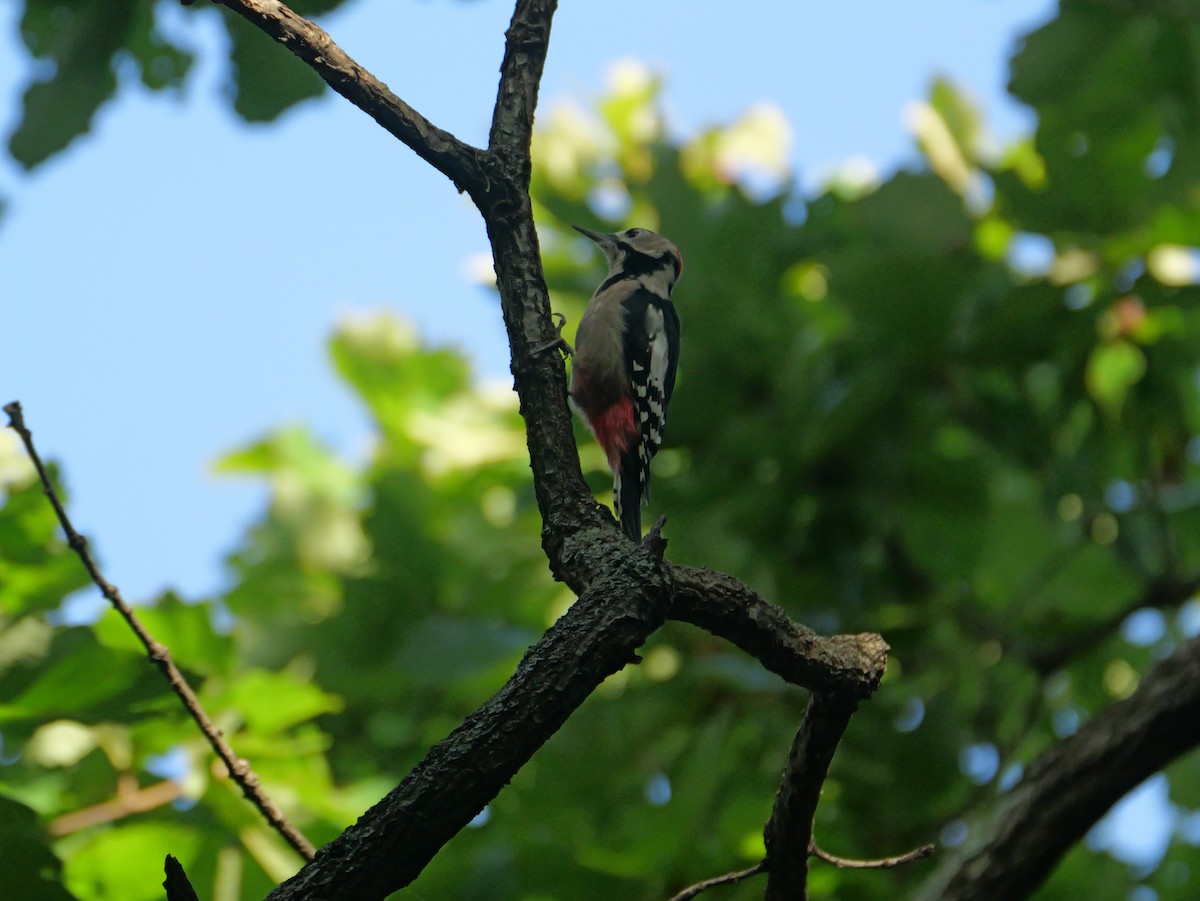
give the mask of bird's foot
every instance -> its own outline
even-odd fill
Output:
[[[552,312],[552,317],[556,323],[555,327],[556,337],[550,341],[533,349],[532,354],[536,356],[555,348],[561,349],[564,354],[571,357],[574,353],[574,349],[562,336],[562,331],[567,321],[564,314],[557,312]]]

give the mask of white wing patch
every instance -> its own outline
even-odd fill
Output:
[[[669,363],[669,343],[665,328],[663,311],[655,303],[646,307],[645,328],[650,351],[649,370],[644,381],[637,384],[636,389],[641,439],[639,447],[639,473],[644,503],[650,500],[650,464],[661,445],[665,420],[665,384]]]

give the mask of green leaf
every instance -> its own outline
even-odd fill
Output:
[[[253,670],[233,678],[226,686],[213,693],[206,686],[205,703],[215,714],[228,707],[244,720],[247,729],[269,734],[282,732],[298,724],[323,714],[337,712],[343,707],[340,699],[307,680],[288,672],[272,672],[264,670]]]
[[[980,111],[972,99],[949,80],[939,76],[934,81],[930,94],[930,104],[939,114],[963,157],[968,163],[975,164],[979,162],[985,137],[983,119]]]
[[[169,649],[177,666],[186,671],[208,675],[226,672],[233,664],[233,641],[231,636],[218,634],[212,624],[209,606],[204,604],[188,604],[169,591],[150,606],[136,608],[136,616],[152,637]],[[93,627],[98,641],[109,648],[137,653],[143,650],[141,643],[128,624],[115,610],[109,609]]]
[[[57,517],[36,480],[29,480],[22,485],[9,487],[0,507],[0,612],[14,616],[54,609],[70,593],[88,584],[87,574],[75,555],[60,537]],[[65,497],[61,484],[56,486],[65,503]]]
[[[324,81],[306,64],[274,43],[257,27],[237,15],[228,15],[223,18],[231,40],[231,59],[233,67],[233,104],[235,112],[248,122],[270,122],[300,102],[322,95],[326,87]]]
[[[434,616],[425,620],[414,629],[396,655],[396,664],[409,674],[415,685],[431,688],[459,680],[469,680],[502,664],[511,667],[537,636],[525,630],[473,620]]]
[[[27,169],[31,169],[90,129],[92,119],[99,106],[113,95],[117,85],[111,59],[128,37],[138,12],[139,2],[113,5],[101,0],[83,0],[77,3],[27,3],[21,25],[21,32],[27,47],[35,56],[53,63],[53,74],[47,79],[35,81],[24,92],[22,120],[8,141],[12,156]]]
[[[1130,391],[1145,375],[1147,366],[1144,351],[1128,341],[1114,341],[1098,345],[1089,357],[1086,375],[1087,386],[1090,394],[1112,417],[1118,416]]]
[[[143,85],[153,90],[180,86],[190,70],[194,58],[192,53],[173,44],[164,38],[155,26],[154,19],[155,4],[151,2],[138,4],[139,15],[134,29],[130,35],[125,50],[138,65]]]
[[[159,901],[162,897],[163,863],[168,853],[179,859],[191,880],[197,877],[193,865],[200,850],[202,839],[195,829],[162,821],[121,823],[108,830],[92,833],[71,855],[66,864],[67,884],[83,899],[120,899],[124,901]],[[197,889],[202,891],[203,883],[197,881]]]
[[[76,897],[62,885],[62,863],[53,851],[34,811],[10,798],[0,794],[0,870],[3,874],[4,892],[8,897],[25,901],[73,901]]]
[[[153,668],[145,655],[109,650],[96,642],[89,629],[75,628],[59,633],[40,669],[33,671],[24,668],[10,671],[0,682],[0,696],[9,698],[0,707],[0,721],[35,718],[71,716],[84,722],[95,722],[116,711],[127,713],[132,702],[146,698],[160,696],[168,690],[165,682]],[[27,683],[15,691],[9,691],[23,682]]]

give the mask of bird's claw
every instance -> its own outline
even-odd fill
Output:
[[[536,356],[555,348],[559,348],[568,356],[574,355],[574,350],[570,344],[562,337],[562,331],[565,326],[567,320],[565,315],[559,312],[551,312],[552,317],[555,321],[555,327],[556,337],[550,341],[535,348],[532,353]]]

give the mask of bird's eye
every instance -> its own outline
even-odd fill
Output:
[[[626,235],[629,238],[636,238],[642,234],[642,230],[638,228],[634,228],[627,230]]]

